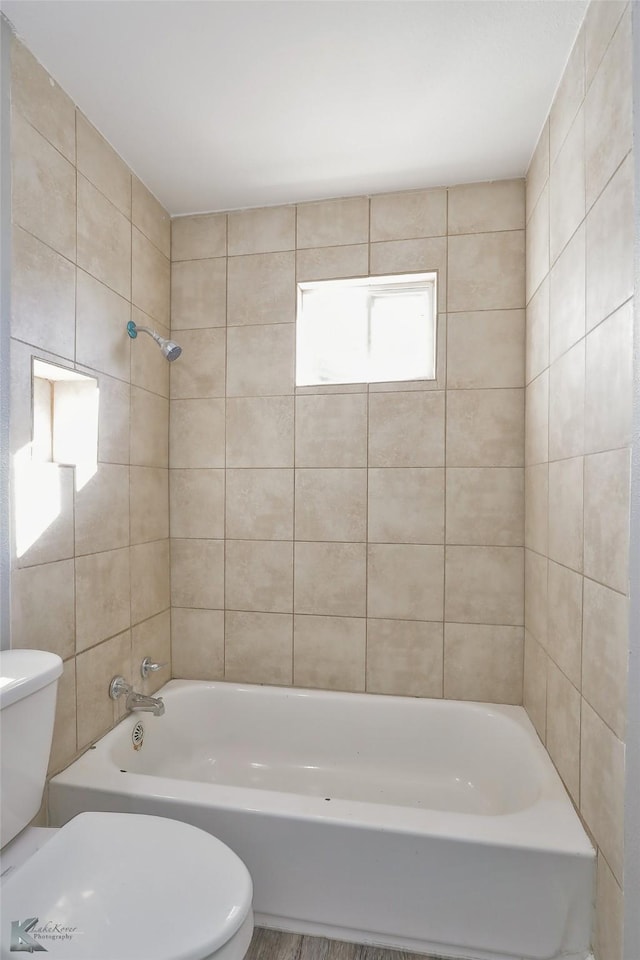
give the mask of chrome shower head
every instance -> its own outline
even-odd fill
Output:
[[[182,354],[182,349],[178,344],[171,340],[167,340],[159,337],[156,341],[160,347],[163,354],[170,363],[175,360]]]
[[[162,337],[156,332],[144,326],[137,326],[134,321],[127,322],[127,331],[130,338],[135,339],[140,331],[149,334],[158,345],[166,359],[171,362],[177,359],[182,354],[182,349],[178,344],[171,340]]]

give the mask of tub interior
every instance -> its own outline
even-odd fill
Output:
[[[425,714],[424,701],[405,701],[400,716],[393,698],[324,693],[249,687],[194,689],[173,681],[170,705],[162,718],[138,714],[130,727],[141,720],[145,731],[141,749],[132,751],[130,733],[112,738],[111,760],[120,770],[157,777],[288,793],[327,800],[334,799],[493,816],[514,813],[533,805],[540,795],[542,768],[525,730],[517,722],[488,706],[433,701]]]

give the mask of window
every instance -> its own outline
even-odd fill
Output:
[[[307,385],[435,379],[436,307],[436,276],[433,272],[398,276],[367,277],[352,279],[298,283],[296,385]]]

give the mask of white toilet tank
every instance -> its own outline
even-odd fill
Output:
[[[58,679],[62,672],[62,660],[56,654],[35,650],[11,650],[0,652],[0,781],[2,788],[0,811],[0,848],[11,840],[37,815],[41,804],[52,740]]]

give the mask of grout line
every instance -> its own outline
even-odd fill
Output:
[[[222,640],[222,677],[226,678],[227,666],[227,608],[226,604],[227,572],[227,473],[227,439],[228,433],[227,424],[228,360],[229,299],[229,215],[225,214],[225,373],[224,408],[224,424],[223,437],[224,449],[223,522],[222,593],[223,612],[222,617],[222,629],[223,633]]]
[[[297,315],[298,293],[297,269],[298,255],[298,204],[294,208],[294,233],[295,251],[294,255],[295,263],[293,282],[293,295],[296,306],[296,313],[294,319],[294,381],[292,406],[293,410],[292,437],[293,446],[292,457],[292,474],[293,486],[292,495],[293,499],[292,506],[292,609],[291,632],[291,683],[295,685],[296,671],[296,632],[295,628],[296,588],[296,490],[297,486],[296,437],[297,411],[298,405],[295,390],[297,367]]]

